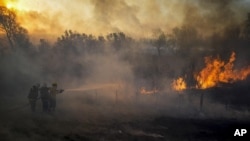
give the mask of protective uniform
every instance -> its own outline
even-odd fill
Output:
[[[43,110],[43,112],[48,112],[49,111],[49,107],[50,93],[49,94],[50,87],[49,89],[45,83],[42,88],[41,86],[40,92],[41,96]]]
[[[30,90],[28,97],[30,104],[32,112],[35,112],[36,108],[36,103],[38,96],[39,90],[38,86],[36,86],[34,85]]]
[[[58,84],[54,83],[52,84],[52,88],[50,88],[50,109],[52,112],[55,111],[56,105],[56,95],[63,92],[63,90],[57,90],[57,85]]]

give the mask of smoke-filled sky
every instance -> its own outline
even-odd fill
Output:
[[[105,35],[111,32],[124,32],[133,37],[150,37],[153,33],[161,31],[166,32],[170,32],[174,27],[178,27],[182,25],[191,25],[197,28],[202,34],[207,35],[213,31],[219,31],[227,25],[238,24],[246,19],[247,13],[250,12],[250,0],[52,0],[3,0],[0,4],[16,10],[20,24],[28,30],[30,34],[37,35],[42,38],[48,35],[57,36],[61,35],[66,29],[71,29],[74,31],[83,32],[88,34],[101,35]]]

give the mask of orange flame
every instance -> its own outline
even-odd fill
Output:
[[[201,70],[198,75],[195,75],[195,77],[198,83],[196,86],[196,88],[204,89],[216,86],[219,82],[230,83],[232,83],[239,80],[244,80],[250,73],[250,66],[243,68],[239,70],[235,70],[233,69],[234,65],[235,64],[233,64],[236,58],[235,56],[235,52],[232,52],[232,53],[228,62],[228,63],[223,62],[219,57],[215,59],[213,59],[210,57],[205,57],[205,59],[206,67]]]
[[[155,94],[159,91],[156,89],[150,90],[146,90],[145,87],[142,87],[140,90],[140,94],[147,95]]]
[[[186,89],[187,88],[186,83],[182,77],[177,78],[179,79],[174,80],[172,84],[172,88],[177,91],[181,91]]]

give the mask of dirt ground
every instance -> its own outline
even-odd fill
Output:
[[[115,97],[111,100],[104,100],[104,98],[98,97],[95,95],[82,97],[76,94],[75,96],[69,96],[65,95],[58,98],[58,106],[55,113],[43,113],[41,109],[41,102],[38,100],[37,107],[37,112],[33,113],[30,110],[29,105],[24,105],[25,101],[20,100],[15,104],[24,106],[13,108],[10,110],[6,109],[9,99],[1,99],[0,134],[0,141],[11,141],[15,140],[22,141],[92,141],[175,141],[198,141],[202,140],[209,141],[226,140],[224,141],[237,140],[244,140],[249,135],[247,134],[243,137],[234,137],[234,133],[236,129],[248,129],[250,133],[250,125],[249,114],[243,113],[244,117],[239,118],[239,116],[209,116],[209,108],[211,105],[204,107],[204,112],[202,113],[195,110],[189,110],[192,111],[183,113],[183,111],[187,111],[185,107],[177,106],[176,107],[168,105],[169,109],[160,104],[156,104],[152,97],[147,97],[153,101],[149,106],[142,103],[148,100],[146,99],[140,99],[141,104],[135,104],[127,102],[119,101],[119,97]],[[236,111],[231,115],[239,115]]]

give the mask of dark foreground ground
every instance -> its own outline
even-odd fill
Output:
[[[111,101],[99,100],[104,99],[95,95],[92,97],[82,96],[81,94],[72,96],[66,94],[58,97],[58,107],[56,112],[52,114],[42,113],[40,101],[36,113],[32,113],[27,105],[24,105],[27,99],[16,101],[16,105],[22,105],[15,108],[8,109],[8,105],[12,103],[9,98],[1,100],[0,110],[1,114],[0,119],[0,141],[201,141],[214,141],[247,140],[250,134],[250,123],[249,112],[228,111],[222,115],[221,113],[225,111],[224,106],[217,106],[207,103],[202,114],[197,111],[199,103],[185,109],[188,104],[185,105],[185,98],[181,102],[168,97],[169,101],[174,101],[172,104],[166,105],[157,104],[157,99],[153,100],[154,96],[147,99],[139,99],[145,103],[149,103],[148,99],[154,102],[150,104],[140,104],[135,105],[124,98],[122,98],[126,103],[119,102],[119,98],[114,97]],[[234,133],[236,129],[247,129],[248,133],[242,137],[234,137]]]
[[[212,141],[223,140],[227,141],[234,140],[247,140],[246,137],[249,137],[249,132],[243,137],[234,137],[234,133],[236,129],[247,129],[250,131],[250,121],[245,121],[218,119],[190,119],[171,117],[161,117],[141,119],[137,119],[124,121],[116,119],[105,120],[101,120],[97,122],[83,122],[76,120],[70,120],[55,116],[45,116],[41,117],[36,115],[31,118],[21,119],[16,118],[8,122],[1,123],[1,128],[0,135],[1,141],[10,141],[14,140],[23,141],[27,140],[46,141],[44,140],[53,141],[112,141],[162,141],[194,141],[199,140]]]

